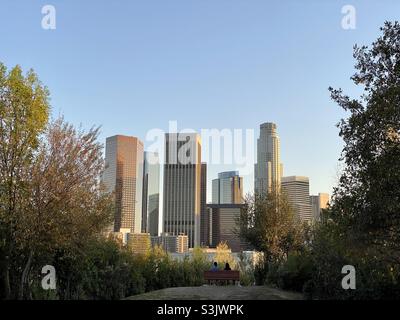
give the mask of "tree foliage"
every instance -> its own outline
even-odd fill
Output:
[[[81,251],[92,238],[98,236],[110,222],[112,210],[111,199],[102,189],[99,179],[104,166],[102,156],[102,145],[97,142],[99,129],[92,129],[87,132],[79,131],[62,119],[48,123],[49,107],[49,92],[40,82],[34,72],[30,71],[24,76],[18,66],[7,73],[5,66],[0,64],[0,232],[0,265],[3,281],[0,292],[6,298],[28,298],[32,296],[31,284],[34,283],[43,265],[53,263],[61,253],[66,260],[82,255]]]
[[[238,223],[238,233],[240,237],[252,245],[258,251],[263,252],[266,258],[271,261],[285,259],[291,250],[298,250],[302,248],[304,243],[303,230],[302,225],[298,217],[296,217],[285,195],[277,192],[269,192],[268,194],[262,195],[248,195],[245,200]]]
[[[340,90],[331,89],[332,98],[345,110],[351,113],[347,119],[342,119],[338,125],[340,129],[340,135],[346,144],[341,155],[345,165],[338,187],[335,189],[332,206],[335,221],[341,221],[347,228],[347,235],[352,238],[352,242],[360,242],[368,246],[391,249],[395,259],[400,263],[400,187],[400,120],[400,26],[398,22],[392,23],[387,22],[382,29],[383,35],[372,44],[372,48],[355,46],[354,56],[357,61],[355,67],[357,71],[352,78],[355,84],[363,87],[365,93],[358,99],[352,99]]]
[[[235,260],[232,255],[231,250],[228,245],[227,242],[222,242],[218,244],[216,248],[216,252],[214,260],[217,262],[220,269],[224,269],[226,263],[228,263],[232,270],[236,269],[236,264]]]
[[[383,34],[370,46],[355,46],[354,51],[356,73],[351,77],[355,84],[363,88],[363,95],[357,99],[352,99],[341,90],[330,88],[332,99],[349,114],[348,118],[342,119],[338,125],[345,144],[341,158],[345,164],[338,185],[335,189],[325,222],[316,229],[312,246],[316,270],[312,284],[314,296],[321,298],[392,298],[398,296],[400,275],[399,271],[400,261],[400,101],[400,24],[387,22],[381,30]],[[357,290],[345,292],[340,285],[341,276],[340,271],[344,264],[354,265],[357,271]]]
[[[13,290],[10,276],[12,259],[16,249],[16,243],[15,232],[18,225],[25,212],[25,201],[20,201],[29,197],[28,184],[25,178],[34,159],[35,153],[39,145],[40,137],[45,130],[49,115],[49,94],[47,88],[42,85],[32,70],[24,76],[21,69],[18,65],[8,72],[6,66],[0,63],[0,258],[1,286],[0,295],[10,299]]]

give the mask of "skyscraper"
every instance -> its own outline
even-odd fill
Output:
[[[327,208],[330,196],[326,193],[319,193],[318,195],[314,195],[310,196],[310,203],[312,207],[312,216],[314,220],[319,221],[321,218],[321,214],[322,210]]]
[[[143,144],[138,138],[119,135],[106,138],[106,163],[103,181],[108,191],[114,194],[115,198],[115,211],[114,224],[113,228],[115,232],[132,233],[140,233],[142,224],[142,194],[143,172]]]
[[[209,229],[210,223],[210,217],[207,208],[207,164],[202,162],[201,169],[201,202],[200,207],[201,205],[200,220],[200,246],[210,246],[210,227]]]
[[[199,135],[195,133],[169,133],[165,135],[165,157],[163,187],[163,217],[164,221],[163,232],[175,235],[183,234],[188,235],[189,247],[193,247],[200,244],[201,185],[202,168],[201,159],[201,139]]]
[[[282,184],[281,188],[283,193],[287,196],[289,202],[298,217],[303,221],[311,222],[312,218],[312,208],[310,203],[309,186],[309,178],[301,176],[292,176],[288,177],[282,177]]]
[[[280,161],[280,141],[276,131],[277,126],[273,123],[265,123],[260,125],[260,136],[257,142],[257,162],[255,165],[255,193],[264,194],[273,190],[279,190],[283,173],[283,166]]]
[[[160,165],[158,153],[145,152],[144,155],[143,178],[143,186],[142,209],[142,233],[148,233],[152,236],[157,236],[159,233],[158,229],[159,223],[159,194],[160,172]]]
[[[240,177],[238,171],[230,171],[228,172],[223,172],[218,174],[218,178],[212,181],[212,204],[237,204],[242,203],[243,199],[243,177]]]

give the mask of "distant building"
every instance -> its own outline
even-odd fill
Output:
[[[273,123],[264,123],[260,125],[260,135],[257,141],[257,162],[255,165],[255,193],[260,194],[264,194],[273,190],[280,190],[281,178],[283,174],[283,166],[280,160],[280,140],[277,134],[277,126]]]
[[[159,157],[157,153],[145,152],[144,155],[143,178],[143,185],[142,208],[142,232],[146,233],[150,233],[151,236],[157,236],[159,233],[159,202],[160,166]]]
[[[201,169],[201,192],[200,207],[201,205],[200,214],[200,246],[210,246],[210,217],[207,208],[207,164],[202,162]]]
[[[163,187],[163,218],[164,220],[163,231],[172,235],[187,234],[190,248],[200,244],[201,203],[202,199],[201,193],[202,187],[201,140],[200,135],[195,133],[167,133],[165,136],[165,157]]]
[[[211,246],[216,247],[221,242],[226,242],[233,252],[239,252],[244,250],[244,243],[241,241],[236,233],[237,227],[237,222],[240,216],[240,213],[243,206],[242,204],[208,204],[208,209],[212,220],[211,227],[212,228],[211,233]]]
[[[140,233],[142,225],[142,195],[143,173],[143,144],[138,138],[119,135],[106,138],[106,145],[105,170],[103,176],[103,182],[109,192],[114,194],[115,208],[115,212],[112,231],[119,232],[123,229],[123,233]]]
[[[309,184],[309,178],[301,176],[291,176],[282,178],[281,187],[282,192],[287,196],[290,204],[294,210],[297,215],[302,221],[311,222],[312,218],[312,208],[310,203]]]
[[[187,253],[189,249],[188,246],[188,239],[187,235],[182,234],[180,235],[170,235],[166,233],[165,233],[160,236],[155,236],[151,237],[151,242],[152,246],[156,246],[157,245],[161,247],[166,251],[172,253]]]
[[[218,174],[218,178],[212,181],[212,204],[239,204],[243,202],[243,178],[239,176],[239,171],[230,171],[228,172],[223,172]]]
[[[312,216],[315,221],[320,221],[321,219],[321,214],[322,210],[327,208],[330,197],[329,194],[325,193],[319,193],[318,195],[314,195],[310,196],[310,203],[312,207]]]
[[[144,254],[148,253],[150,248],[151,248],[151,237],[149,233],[140,233],[136,234],[132,233],[128,233],[128,242],[127,244],[129,249],[135,254]]]

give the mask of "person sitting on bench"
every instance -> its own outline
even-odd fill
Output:
[[[219,271],[219,270],[217,262],[214,262],[212,267],[211,270],[212,271],[217,272],[215,271]]]
[[[229,263],[226,263],[225,266],[224,270],[226,271],[230,271],[231,269]]]

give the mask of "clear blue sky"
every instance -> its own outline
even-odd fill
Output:
[[[352,48],[355,43],[370,44],[379,34],[379,28],[385,20],[394,20],[400,16],[400,2],[396,0],[378,1],[293,0],[289,1],[245,0],[186,0],[106,1],[48,0],[44,1],[2,0],[0,4],[0,60],[9,67],[19,64],[25,69],[34,68],[40,78],[50,89],[53,115],[63,114],[68,121],[86,128],[96,125],[102,125],[101,139],[114,134],[134,135],[144,139],[147,131],[153,128],[167,129],[169,120],[177,120],[180,128],[243,128],[258,129],[260,122],[277,122],[281,143],[281,155],[286,175],[304,175],[310,177],[312,193],[330,192],[335,182],[338,160],[342,145],[335,125],[344,114],[329,98],[328,86],[341,87],[351,95],[358,92],[349,79],[353,72]],[[50,31],[41,29],[41,7],[47,4],[55,5],[57,12],[57,30]],[[345,30],[341,29],[342,5],[353,4],[357,10],[357,30]],[[235,169],[234,165],[223,168],[210,167],[209,180],[217,176],[217,171]],[[253,186],[253,175],[244,176],[247,191]]]

